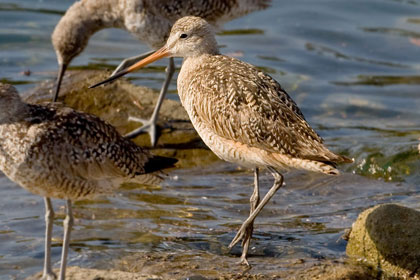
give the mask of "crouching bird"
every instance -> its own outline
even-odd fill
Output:
[[[159,170],[173,166],[177,159],[155,156],[121,136],[114,127],[97,117],[53,104],[47,106],[28,104],[22,101],[14,86],[0,83],[0,170],[13,181],[33,193],[44,197],[46,210],[45,218],[46,222],[45,252],[44,267],[42,279],[56,279],[51,266],[51,239],[54,214],[50,198],[66,199],[66,217],[64,221],[64,235],[59,279],[65,279],[66,262],[70,238],[70,232],[73,224],[72,201],[80,199],[91,198],[97,195],[111,194],[119,185],[125,182],[132,182],[144,184],[156,184],[163,180]]]

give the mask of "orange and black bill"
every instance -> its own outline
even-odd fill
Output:
[[[126,69],[121,71],[110,77],[105,80],[91,86],[88,88],[94,88],[101,85],[108,83],[121,77],[127,74],[145,66],[157,60],[162,58],[167,57],[171,54],[170,53],[166,47],[162,47],[162,48],[155,52],[149,56],[138,62]]]

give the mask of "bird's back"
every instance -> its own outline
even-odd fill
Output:
[[[124,24],[126,29],[138,38],[154,48],[161,47],[165,42],[172,26],[176,20],[189,15],[202,17],[215,26],[219,27],[226,22],[245,15],[255,11],[267,8],[272,0],[187,0],[183,1],[173,0],[164,0],[160,1],[150,0],[121,0],[120,5],[124,19]]]
[[[157,2],[152,0],[150,0],[156,11],[157,11],[164,17],[170,19],[173,23],[178,19],[187,16],[195,16],[200,17],[213,24],[218,25],[230,20],[243,16],[249,13],[267,8],[270,4],[271,0],[187,0],[183,1],[165,0]]]
[[[75,2],[66,12],[56,26],[52,35],[52,42],[60,65],[69,65],[72,59],[82,52],[87,45],[91,36],[99,30],[112,27],[125,29],[140,40],[153,48],[161,47],[165,42],[172,26],[177,19],[187,15],[193,15],[203,17],[214,25],[219,26],[228,21],[268,7],[272,0],[188,0],[182,1],[174,0],[84,0]]]

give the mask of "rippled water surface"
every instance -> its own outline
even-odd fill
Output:
[[[286,173],[286,187],[280,190],[257,219],[254,247],[251,251],[251,263],[264,264],[264,257],[284,258],[335,259],[345,255],[345,242],[338,239],[363,209],[378,203],[397,202],[420,210],[420,163],[418,147],[420,133],[420,0],[356,1],[312,0],[274,1],[271,8],[227,23],[217,38],[224,52],[259,66],[279,81],[297,102],[310,123],[325,139],[328,146],[338,152],[354,157],[355,163],[342,167],[344,175],[337,177],[294,171]],[[226,254],[226,247],[249,212],[248,200],[252,191],[253,173],[228,163],[219,162],[206,167],[172,170],[169,179],[160,187],[138,188],[126,185],[116,196],[88,202],[78,202],[74,210],[76,219],[70,253],[70,264],[91,267],[103,266],[107,261],[135,252],[210,252],[214,254]],[[55,78],[56,58],[50,42],[50,34],[62,14],[73,1],[1,0],[0,5],[0,80],[15,84],[19,91],[24,92],[43,80]],[[41,270],[43,256],[44,212],[42,199],[27,192],[0,174],[0,279],[22,278]],[[122,30],[99,31],[91,40],[87,49],[72,64],[72,68],[114,68],[122,58],[149,50]],[[132,76],[135,83],[158,89],[163,81],[165,61],[161,61]],[[63,213],[62,202],[55,202],[58,218],[55,223],[53,258],[59,260]],[[271,174],[262,173],[263,191],[271,185]],[[170,86],[171,98],[177,100],[175,79]],[[237,247],[232,253],[241,253]],[[255,268],[264,271],[264,265]]]

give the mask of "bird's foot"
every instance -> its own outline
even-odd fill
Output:
[[[244,222],[241,227],[238,231],[236,235],[231,242],[228,247],[230,249],[231,249],[242,239],[246,236],[247,232],[247,227],[250,225],[246,222]]]
[[[246,257],[247,256],[241,256],[239,264],[244,265],[250,268],[251,266],[248,261]]]
[[[51,271],[52,272],[44,272],[42,276],[41,280],[56,280],[57,278],[56,274]]]
[[[125,135],[125,137],[130,139],[134,138],[143,133],[146,132],[148,133],[150,137],[151,145],[153,147],[155,146],[157,141],[156,124],[156,120],[151,119],[147,120],[135,117],[130,116],[127,120],[132,121],[140,122],[144,125],[137,129],[136,129]]]

